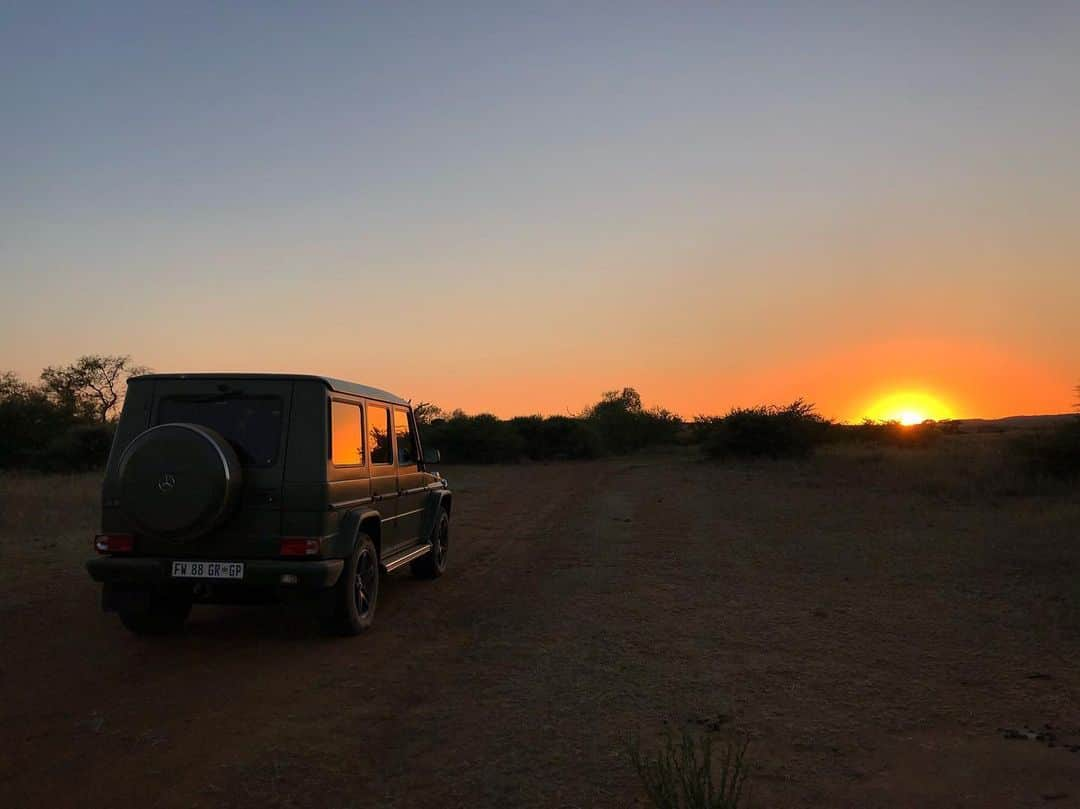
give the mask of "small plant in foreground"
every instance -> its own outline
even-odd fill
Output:
[[[662,746],[652,757],[642,754],[639,741],[635,738],[630,740],[629,755],[651,802],[658,809],[736,809],[749,804],[742,802],[749,797],[746,788],[748,765],[746,759],[747,742],[726,744],[715,766],[711,738],[706,735],[698,737],[684,730],[678,742],[668,733]]]

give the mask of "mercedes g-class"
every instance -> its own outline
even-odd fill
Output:
[[[259,603],[293,597],[310,598],[330,631],[354,635],[370,627],[375,616],[380,575],[408,564],[416,577],[436,579],[446,570],[452,495],[444,478],[426,468],[439,460],[437,452],[424,453],[410,403],[386,391],[326,377],[276,374],[151,374],[131,378],[106,469],[103,488],[101,533],[94,539],[98,556],[86,564],[92,578],[103,585],[102,605],[135,633],[162,634],[182,627],[194,603]]]

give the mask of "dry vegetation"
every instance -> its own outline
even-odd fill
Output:
[[[304,615],[290,610],[202,608],[183,637],[151,642],[130,637],[97,607],[96,593],[80,568],[97,518],[98,476],[0,476],[0,538],[5,692],[20,695],[0,708],[5,752],[0,778],[15,806],[133,805],[154,796],[158,806],[646,806],[649,799],[625,751],[628,734],[638,736],[649,757],[669,732],[710,736],[719,752],[747,738],[752,806],[1046,806],[1080,802],[1080,495],[1078,484],[1028,475],[1011,462],[1010,435],[949,435],[921,450],[840,442],[805,459],[710,462],[692,448],[609,460],[445,468],[456,491],[452,572],[433,586],[395,575],[387,582],[375,631],[351,642],[323,639]]]
[[[91,553],[93,534],[98,525],[100,512],[101,475],[97,472],[74,475],[41,475],[33,473],[0,472],[0,607],[44,601],[85,578],[83,563]]]

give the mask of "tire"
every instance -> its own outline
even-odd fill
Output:
[[[411,563],[411,571],[415,577],[423,579],[438,579],[446,570],[449,540],[449,515],[445,508],[440,508],[439,514],[436,519],[431,538],[432,550],[428,553]]]
[[[356,635],[370,628],[374,621],[379,589],[379,563],[377,549],[372,539],[366,533],[359,533],[354,553],[347,560],[338,583],[332,588],[330,609],[324,621],[324,627],[332,634],[346,636]]]
[[[118,612],[121,621],[128,630],[139,635],[165,635],[179,632],[183,627],[191,611],[192,604],[191,599],[150,592],[145,605],[137,607],[133,606],[121,608]]]

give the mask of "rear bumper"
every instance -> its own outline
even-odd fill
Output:
[[[169,586],[190,585],[198,583],[227,584],[230,589],[283,589],[308,592],[324,590],[336,585],[345,564],[342,559],[293,561],[277,560],[242,560],[245,566],[243,579],[225,582],[199,579],[175,579],[171,577],[171,558],[101,556],[87,560],[86,567],[94,581],[109,585]],[[295,583],[284,585],[280,579],[287,574],[297,577]]]

